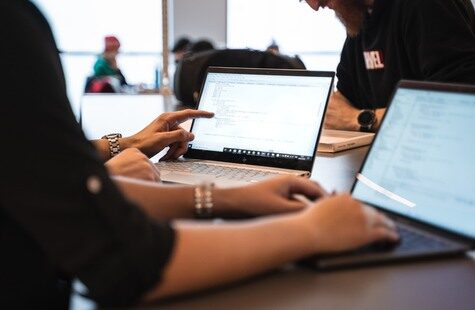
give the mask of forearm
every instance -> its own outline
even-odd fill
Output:
[[[166,220],[178,218],[189,218],[193,217],[195,200],[194,199],[194,192],[195,188],[191,186],[165,185],[154,182],[142,181],[118,176],[113,178],[125,196],[138,205],[151,217],[158,220]],[[236,205],[238,191],[235,189],[221,189],[215,188],[213,192],[214,213],[219,216],[237,213],[239,206]]]
[[[106,161],[111,158],[110,153],[109,145],[108,140],[104,139],[96,139],[98,140],[93,140],[91,141],[95,147],[100,156],[103,160],[104,161]]]
[[[304,227],[301,222],[298,214],[277,216],[244,223],[233,223],[219,224],[215,226],[186,223],[176,223],[177,236],[175,248],[170,262],[166,269],[162,282],[145,297],[147,301],[170,296],[204,289],[228,283],[264,272],[313,253],[315,247],[311,235]]]
[[[357,131],[361,130],[361,125],[358,119],[360,114],[363,110],[355,108],[349,100],[340,92],[337,91],[332,94],[325,116],[325,128],[331,129]],[[384,107],[379,109],[374,109],[375,115],[375,123],[371,127],[370,131],[377,131],[386,110]]]

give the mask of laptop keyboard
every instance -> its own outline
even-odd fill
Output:
[[[216,178],[223,178],[232,180],[247,181],[257,181],[274,176],[280,175],[283,173],[247,168],[237,168],[199,162],[170,162],[164,163],[160,162],[156,164],[159,169],[172,170],[170,171],[201,175],[208,175],[213,176]]]
[[[442,239],[401,223],[397,223],[399,235],[401,239],[399,243],[379,242],[357,249],[358,250],[342,253],[318,256],[303,261],[304,264],[309,264],[313,267],[319,269],[334,269],[346,267],[393,261],[397,259],[403,259],[423,257],[431,257],[439,255],[453,255],[461,253],[467,250],[465,246],[451,241]]]
[[[447,248],[447,243],[435,237],[414,229],[407,226],[403,226],[398,224],[397,227],[400,238],[401,241],[397,243],[381,242],[370,245],[356,251],[357,254],[373,252],[379,252],[394,251],[403,252],[415,249],[422,250],[434,250],[443,249]]]

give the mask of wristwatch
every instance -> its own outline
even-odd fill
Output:
[[[365,109],[360,112],[357,119],[358,123],[360,126],[360,131],[365,132],[371,132],[377,120],[376,117],[374,110]]]
[[[122,135],[119,133],[111,133],[113,134],[108,134],[102,137],[102,139],[106,139],[108,140],[110,153],[111,158],[119,154],[120,152],[119,138],[122,138]]]

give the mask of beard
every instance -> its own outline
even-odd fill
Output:
[[[342,23],[345,26],[348,36],[353,37],[357,36],[359,33],[363,24],[368,7],[365,4],[365,0],[337,0],[335,4],[334,10],[337,17]]]

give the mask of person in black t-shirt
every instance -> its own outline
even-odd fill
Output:
[[[347,29],[348,36],[345,42],[337,70],[338,83],[337,88],[330,101],[326,115],[325,124],[327,128],[354,130],[373,131],[377,129],[391,95],[398,81],[404,79],[465,83],[475,83],[475,16],[472,3],[467,0],[308,0],[308,3],[315,11],[324,6],[334,10]]]
[[[310,180],[294,177],[282,177],[240,188],[221,189],[205,184],[195,187],[162,185],[120,177],[110,178],[94,145],[87,140],[76,121],[67,98],[64,77],[52,32],[43,16],[32,3],[26,0],[2,0],[0,4],[0,35],[3,44],[0,50],[0,70],[6,78],[0,85],[0,129],[5,147],[0,153],[0,168],[2,179],[0,186],[0,309],[67,309],[72,280],[78,278],[85,286],[89,297],[104,306],[123,306],[202,289],[242,279],[312,254],[349,250],[376,240],[398,240],[394,224],[375,209],[363,205],[344,194],[328,197],[323,189]],[[264,215],[274,213],[286,213],[279,216],[271,216],[239,222],[215,224],[173,220],[193,217],[194,212],[203,215],[203,207],[219,216],[230,214]],[[319,199],[316,203],[308,204],[293,198],[296,193]],[[170,130],[176,124],[168,124]]]

